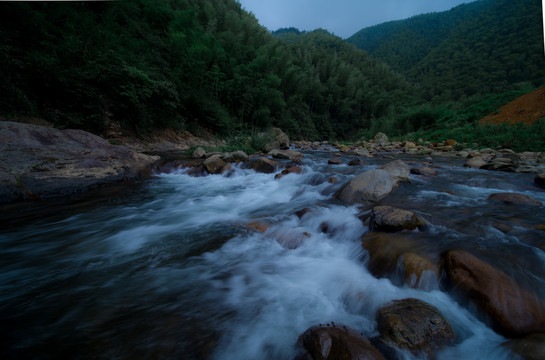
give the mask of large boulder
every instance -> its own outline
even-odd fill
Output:
[[[379,337],[381,350],[385,347],[396,347],[403,350],[408,350],[416,355],[420,355],[424,354],[429,357],[433,357],[434,353],[442,347],[451,344],[455,339],[455,334],[451,326],[441,313],[433,306],[420,300],[412,298],[396,300],[378,310],[376,317],[377,324],[380,335]]]
[[[258,158],[249,162],[248,167],[256,171],[256,172],[265,173],[273,173],[278,169],[279,165],[278,163],[274,161],[267,158]]]
[[[510,337],[519,337],[535,333],[545,332],[545,302],[532,291],[507,274],[464,250],[451,250],[444,255],[444,267],[450,284],[454,291],[471,302],[481,311],[489,316],[493,327],[498,333]]]
[[[410,172],[409,167],[404,161],[400,160],[395,160],[379,167],[379,169],[387,171],[391,175],[396,178],[400,181],[404,181],[409,182],[410,180]]]
[[[131,180],[149,174],[152,164],[160,158],[135,152],[126,147],[114,145],[97,136],[81,130],[58,130],[37,125],[0,121],[0,192],[0,203],[23,199],[42,199],[68,195],[83,192],[103,185]]]
[[[261,136],[269,137],[266,143],[263,147],[263,151],[267,153],[275,149],[285,149],[289,148],[289,138],[281,129],[277,128],[273,128]]]
[[[497,193],[489,196],[488,199],[491,200],[505,203],[511,205],[534,205],[543,206],[542,202],[529,196],[523,194],[513,193]]]
[[[336,193],[336,197],[343,202],[350,204],[359,203],[366,205],[371,205],[381,200],[392,192],[397,185],[397,180],[392,178],[392,176],[387,171],[378,169],[373,169],[364,172],[353,178]]]
[[[240,150],[236,151],[222,154],[221,158],[222,158],[223,161],[230,163],[246,162],[249,160],[249,156],[244,152]]]
[[[369,226],[371,231],[377,231],[394,232],[406,230],[413,230],[418,229],[423,230],[427,227],[425,221],[423,220],[414,213],[410,211],[389,206],[377,206],[372,209]]]
[[[222,159],[220,155],[214,155],[204,160],[203,165],[207,172],[211,174],[218,174],[224,166],[226,163]]]
[[[545,188],[545,173],[535,175],[534,182],[538,187]]]
[[[206,153],[206,151],[201,147],[197,147],[199,148],[195,149],[192,155],[195,158],[200,159],[205,157]]]
[[[384,146],[389,144],[389,140],[386,134],[382,133],[377,133],[373,139],[375,144],[379,146]]]
[[[301,360],[305,359],[320,360],[384,360],[385,358],[371,342],[355,330],[347,326],[339,324],[325,324],[311,327],[300,336],[296,344],[302,352],[294,359]]]
[[[304,157],[304,154],[301,153],[296,151],[290,150],[284,150],[274,149],[268,153],[268,155],[278,159],[285,159],[294,160],[299,159]]]
[[[526,337],[519,339],[511,340],[503,344],[503,346],[518,356],[523,360],[541,360],[545,359],[545,334],[533,334]]]

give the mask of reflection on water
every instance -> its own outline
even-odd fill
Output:
[[[0,355],[5,358],[172,358],[195,359],[291,359],[298,335],[311,326],[332,321],[349,325],[369,336],[376,335],[375,311],[389,300],[414,297],[435,305],[453,325],[459,342],[441,353],[440,359],[510,358],[500,345],[504,340],[437,285],[427,287],[428,291],[401,286],[394,279],[376,278],[366,269],[367,254],[359,240],[368,230],[360,219],[361,208],[339,204],[331,195],[355,174],[387,161],[383,159],[368,159],[366,167],[327,166],[327,154],[309,153],[304,160],[303,175],[290,174],[276,181],[273,174],[260,174],[237,167],[231,176],[190,177],[182,170],[169,174],[159,174],[145,186],[126,194],[97,201],[68,215],[52,208],[51,215],[12,226],[0,233],[0,314],[2,322]],[[533,228],[545,219],[544,208],[508,206],[489,202],[486,197],[495,192],[517,191],[545,201],[545,193],[530,187],[532,175],[496,173],[464,169],[458,160],[438,160],[438,177],[413,176],[411,184],[404,184],[382,203],[413,210],[432,224],[429,231],[407,234],[423,253],[438,255],[449,249],[468,249],[540,292],[545,291],[545,253],[537,248],[542,235]],[[246,225],[253,222],[263,224],[264,233]],[[300,218],[294,214],[305,207],[313,210]],[[512,229],[505,235],[496,224],[507,224]],[[334,175],[340,180],[336,185],[327,181]]]

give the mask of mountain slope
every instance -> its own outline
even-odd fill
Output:
[[[447,12],[418,16],[407,20],[384,24],[362,30],[348,40],[377,58],[383,60],[410,80],[421,85],[430,99],[435,96],[456,100],[464,97],[481,94],[505,92],[512,89],[518,83],[526,82],[534,86],[545,84],[545,59],[543,52],[541,5],[538,0],[522,0],[515,2],[507,0],[481,0],[469,4],[461,5]]]

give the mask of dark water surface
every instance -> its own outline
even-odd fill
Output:
[[[73,205],[43,207],[35,219],[12,220],[0,230],[0,358],[142,359],[292,359],[297,336],[314,324],[332,322],[348,324],[370,337],[376,334],[375,311],[390,300],[417,297],[437,307],[453,325],[459,343],[440,352],[439,359],[510,359],[510,355],[500,345],[506,340],[481,321],[479,315],[464,307],[432,281],[422,291],[398,284],[394,279],[375,279],[366,268],[367,255],[359,240],[368,230],[359,218],[365,211],[355,206],[341,205],[332,194],[354,175],[389,161],[384,158],[367,159],[365,167],[327,166],[328,153],[306,153],[302,175],[290,174],[276,181],[273,174],[260,174],[236,167],[230,176],[191,177],[183,170],[156,176],[142,187]],[[486,199],[495,192],[520,192],[545,202],[545,193],[532,185],[533,174],[517,174],[465,169],[461,159],[434,159],[438,177],[411,176],[411,184],[404,184],[381,203],[415,211],[431,224],[429,231],[409,234],[418,242],[419,251],[437,255],[448,249],[467,249],[517,278],[545,297],[545,252],[537,247],[543,245],[545,234],[534,226],[545,223],[545,209],[541,207],[503,205]],[[276,239],[300,239],[301,245],[293,250],[282,246]],[[252,221],[270,224],[265,234],[247,226]],[[314,211],[299,219],[294,213],[306,206]],[[511,226],[507,234],[497,230],[498,224]],[[333,175],[340,180],[336,185],[327,182]],[[419,165],[422,158],[403,158]],[[323,222],[328,223],[328,232],[323,232]]]

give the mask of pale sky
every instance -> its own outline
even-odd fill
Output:
[[[343,38],[347,38],[363,28],[392,20],[398,20],[425,13],[443,11],[448,10],[460,4],[472,2],[474,0],[238,0],[244,9],[254,14],[262,25],[272,31],[285,27],[295,27],[301,30],[309,31],[319,28],[323,28]]]

